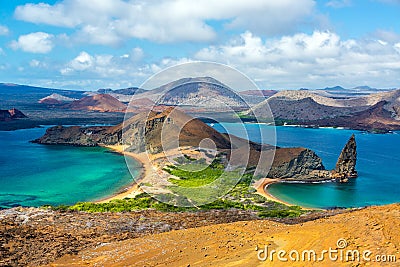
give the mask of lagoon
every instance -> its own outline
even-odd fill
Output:
[[[112,195],[131,184],[136,174],[131,175],[127,167],[123,156],[113,153],[104,148],[96,147],[73,147],[57,145],[44,145],[29,143],[29,141],[44,135],[45,128],[33,128],[6,132],[0,131],[0,208],[7,208],[18,206],[32,206],[72,204],[81,201],[94,201]],[[138,162],[138,172],[140,167]]]

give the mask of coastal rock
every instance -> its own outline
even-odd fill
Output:
[[[325,170],[320,157],[316,153],[309,149],[301,148],[278,148],[275,153],[275,157],[270,171],[267,177],[280,178],[290,178],[307,179],[315,177],[309,174],[316,170]]]
[[[58,126],[52,127],[47,130],[44,136],[32,142],[43,144],[59,144],[79,146],[87,146],[110,145],[123,144],[127,146],[127,151],[138,153],[147,151],[151,153],[158,153],[164,149],[168,149],[179,141],[179,146],[190,146],[197,147],[203,139],[210,138],[216,145],[217,149],[228,149],[240,141],[238,137],[232,145],[229,136],[220,133],[211,127],[199,120],[191,117],[183,112],[176,109],[168,108],[162,112],[141,113],[127,120],[122,124],[114,126],[104,126],[84,127],[74,126],[70,127]]]
[[[284,179],[294,181],[315,182],[329,180],[335,180],[341,182],[347,182],[349,178],[356,178],[358,175],[356,170],[357,152],[356,148],[357,148],[354,134],[353,134],[341,152],[336,165],[335,169],[330,171],[325,169],[320,158],[311,150],[302,148],[287,148],[283,150],[279,149],[276,150],[274,162],[267,177]]]
[[[77,146],[97,146],[101,144],[115,145],[119,143],[121,139],[122,133],[122,129],[119,127],[110,127],[112,126],[104,127],[100,126],[88,127],[72,126],[70,127],[58,126],[47,129],[45,135],[38,139],[31,141],[35,143],[46,144],[57,144]]]
[[[338,178],[342,181],[344,181],[348,179],[349,178],[355,178],[358,176],[357,172],[355,168],[356,167],[357,155],[357,148],[356,144],[355,135],[353,134],[348,141],[342,151],[336,164],[335,171],[334,169],[333,174],[334,178]]]

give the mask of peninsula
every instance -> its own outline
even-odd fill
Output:
[[[355,135],[351,136],[340,155],[335,169],[330,171],[325,169],[321,159],[314,151],[306,148],[286,148],[256,143],[228,134],[220,133],[213,128],[201,121],[193,118],[177,108],[170,107],[158,112],[141,113],[132,117],[123,124],[112,126],[103,126],[85,127],[73,126],[69,127],[57,126],[48,129],[43,137],[32,141],[40,144],[55,145],[90,146],[107,146],[129,155],[140,161],[146,170],[140,179],[135,182],[145,187],[146,192],[151,192],[157,195],[165,195],[177,193],[170,189],[175,184],[174,173],[171,169],[171,156],[176,165],[180,164],[177,159],[182,153],[196,164],[201,161],[212,162],[217,156],[224,169],[228,168],[228,163],[237,167],[245,167],[246,173],[250,173],[254,184],[257,189],[266,185],[263,179],[268,177],[268,181],[295,182],[311,182],[332,181],[347,182],[349,178],[358,177],[355,169],[357,152],[356,148]],[[120,199],[129,196],[133,197],[142,192],[139,187],[135,186],[128,192],[121,193]],[[215,145],[214,149],[200,147],[203,140],[209,140]],[[179,147],[173,147],[174,140],[179,138]],[[170,134],[162,137],[162,131]],[[269,197],[261,191],[257,190],[262,194]],[[205,153],[199,153],[204,149]]]

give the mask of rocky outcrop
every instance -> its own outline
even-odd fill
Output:
[[[335,170],[333,172],[333,177],[340,180],[341,182],[345,182],[349,178],[355,178],[359,175],[358,174],[355,168],[356,167],[357,155],[357,149],[356,142],[354,134],[353,134],[348,141],[342,151],[336,164]]]
[[[7,110],[0,110],[0,121],[8,121],[20,118],[26,118],[28,117],[19,110],[14,108],[11,109]]]
[[[183,112],[173,108],[168,108],[162,112],[140,113],[120,124],[115,126],[105,126],[83,127],[75,126],[69,127],[57,126],[47,129],[45,135],[33,142],[44,144],[61,144],[79,146],[87,146],[108,145],[123,144],[128,146],[127,150],[136,153],[147,151],[151,153],[157,153],[163,150],[167,150],[179,142],[179,146],[198,146],[201,141],[206,138],[213,140],[217,148],[222,149],[229,149],[232,145],[228,136],[220,133],[211,127],[199,120],[193,118]]]
[[[314,179],[314,175],[310,175],[312,171],[319,170],[325,170],[320,157],[316,153],[309,149],[301,148],[278,148],[275,153],[275,158],[268,176],[274,178]]]
[[[119,127],[106,127],[100,126],[88,127],[72,126],[70,127],[58,126],[47,129],[45,135],[38,139],[31,141],[35,143],[46,144],[57,144],[77,146],[97,146],[103,144],[113,145],[117,144],[121,141],[122,133],[122,129]]]
[[[343,149],[338,159],[335,169],[330,171],[325,169],[320,158],[311,150],[303,148],[295,148],[277,149],[275,155],[274,161],[267,177],[296,181],[313,181],[335,180],[339,182],[347,182],[349,178],[356,178],[358,175],[356,169],[357,154],[355,137],[353,133]]]

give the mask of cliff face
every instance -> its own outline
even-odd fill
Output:
[[[353,134],[343,149],[338,159],[335,169],[330,171],[325,169],[320,158],[311,150],[302,148],[295,148],[277,149],[275,155],[274,161],[267,177],[286,179],[308,181],[329,180],[333,179],[339,182],[347,182],[349,178],[356,178],[358,175],[356,170],[357,152],[357,148],[354,134]]]
[[[33,141],[33,142],[43,144],[57,144],[77,146],[97,146],[101,144],[105,144],[112,145],[119,144],[121,139],[122,133],[122,129],[119,127],[106,127],[102,126],[88,127],[70,126],[72,127],[57,126],[47,129],[45,135],[40,138]]]
[[[334,172],[334,176],[342,181],[344,181],[349,178],[355,178],[358,176],[357,172],[355,168],[356,167],[357,153],[357,148],[354,134],[353,134],[343,149],[338,159]]]
[[[325,170],[325,167],[323,166],[321,158],[319,157],[311,150],[303,148],[278,148],[275,153],[275,158],[268,176],[274,178],[292,178],[309,179],[314,177],[309,174],[316,170]]]
[[[129,119],[123,124],[112,126],[81,127],[77,126],[68,127],[58,126],[52,127],[47,130],[45,135],[33,141],[42,144],[60,144],[80,146],[87,146],[108,145],[123,144],[128,146],[127,150],[137,153],[147,151],[151,153],[157,153],[163,150],[176,147],[178,142],[180,146],[198,146],[201,141],[206,138],[210,138],[216,145],[217,149],[229,149],[233,144],[229,140],[229,136],[220,133],[211,127],[199,120],[195,119],[176,109],[169,108],[161,112],[141,113]]]

